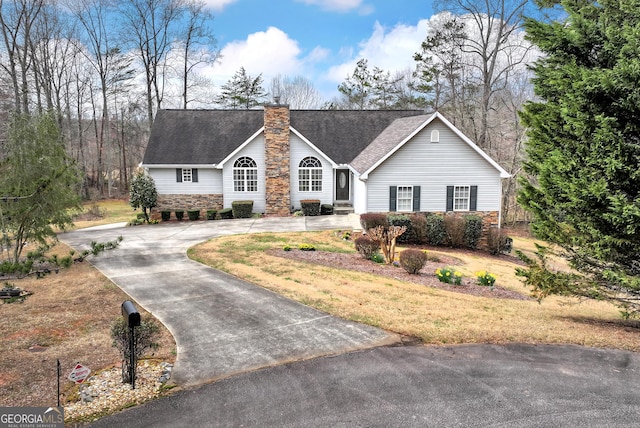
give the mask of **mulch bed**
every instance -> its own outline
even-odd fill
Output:
[[[440,282],[435,275],[435,270],[442,267],[460,265],[461,261],[453,256],[438,254],[439,262],[428,261],[418,275],[410,274],[401,267],[377,263],[363,258],[358,254],[351,254],[320,251],[307,251],[295,250],[285,251],[281,249],[272,249],[267,251],[268,255],[341,269],[363,272],[436,288],[448,291],[492,298],[524,300],[529,300],[533,298],[515,291],[496,286],[492,289],[488,287],[478,285],[474,278],[463,278],[461,286],[453,285]]]

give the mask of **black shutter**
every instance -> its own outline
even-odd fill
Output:
[[[420,186],[413,186],[413,211],[416,212],[420,211],[420,190],[421,190]]]
[[[196,168],[192,169],[192,182],[198,182],[198,170],[199,169]]]
[[[453,202],[454,190],[454,186],[447,186],[446,197],[446,211],[453,211]]]
[[[397,208],[397,186],[390,186],[390,190],[389,209],[390,212],[395,212]]]
[[[176,181],[178,182],[182,182],[182,169],[180,168],[176,168]]]
[[[479,186],[471,186],[470,191],[470,211],[476,211],[477,209],[477,187]]]

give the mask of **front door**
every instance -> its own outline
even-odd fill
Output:
[[[347,169],[340,169],[336,171],[336,181],[335,179],[336,187],[336,201],[350,201],[350,171]]]

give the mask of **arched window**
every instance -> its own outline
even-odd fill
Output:
[[[258,190],[257,183],[258,182],[257,165],[253,159],[249,157],[241,157],[235,161],[233,171],[234,191],[241,192],[255,192]]]
[[[439,131],[437,130],[432,130],[431,133],[431,141],[432,143],[437,142],[439,142]]]
[[[322,191],[322,164],[316,157],[306,157],[300,161],[298,179],[299,177],[299,192],[306,192],[311,191],[314,192],[318,192]]]

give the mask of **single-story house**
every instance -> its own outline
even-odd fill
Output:
[[[356,213],[379,212],[476,212],[495,225],[499,225],[502,193],[502,179],[509,177],[507,172],[439,113],[427,114],[414,110],[389,111],[377,110],[290,110],[287,105],[269,104],[262,110],[161,110],[156,116],[142,165],[154,179],[159,197],[157,210],[230,208],[234,200],[253,200],[253,212],[284,216],[301,207],[300,201],[310,199],[351,209]]]

